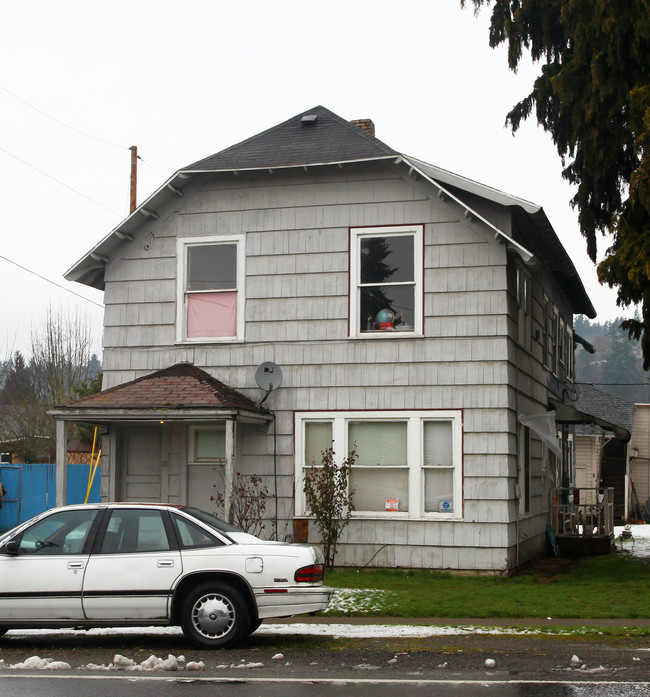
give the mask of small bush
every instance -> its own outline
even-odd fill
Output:
[[[354,492],[348,488],[350,471],[357,457],[356,450],[352,450],[340,465],[335,462],[334,448],[330,447],[323,452],[320,466],[313,466],[305,473],[304,490],[308,510],[313,515],[321,537],[326,566],[331,568],[334,564],[338,541],[343,530],[349,522],[354,506],[352,498]]]
[[[231,498],[229,521],[243,531],[259,537],[266,527],[263,521],[265,516],[268,497],[268,487],[260,475],[243,475],[237,471]],[[218,514],[223,518],[225,511],[225,498],[220,485],[215,484],[216,493],[210,497],[217,509]]]

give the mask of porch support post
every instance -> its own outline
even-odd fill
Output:
[[[67,422],[63,420],[56,420],[56,506],[61,506],[66,504],[67,476]]]
[[[235,454],[236,432],[236,422],[234,419],[226,420],[225,437],[225,476],[224,499],[224,516],[227,521],[232,523],[234,512],[231,505],[234,487],[234,472]]]

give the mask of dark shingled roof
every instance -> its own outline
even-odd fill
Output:
[[[258,412],[263,411],[250,399],[213,377],[203,370],[187,363],[179,363],[169,367],[71,403],[66,404],[66,408],[75,409],[189,409],[193,408],[224,409],[239,409]]]
[[[211,171],[268,168],[356,161],[397,156],[397,152],[359,127],[350,123],[322,106],[317,106],[291,118],[284,122],[228,148],[186,167],[181,171]],[[316,120],[303,124],[302,117],[311,115],[317,116]]]
[[[576,383],[578,398],[575,404],[575,408],[582,412],[589,414],[631,432],[632,428],[634,408],[634,403],[595,387],[587,383]],[[581,427],[584,431],[577,428],[577,432],[588,434],[589,428]]]

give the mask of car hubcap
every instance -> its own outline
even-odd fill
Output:
[[[231,630],[234,624],[236,615],[234,607],[228,598],[216,593],[205,595],[198,599],[193,608],[192,619],[195,628],[201,635],[211,638],[218,638],[223,636]]]

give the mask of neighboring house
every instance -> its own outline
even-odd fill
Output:
[[[646,503],[650,498],[650,404],[634,404],[632,436],[630,443],[630,469],[631,491],[631,509],[636,519],[643,519]],[[650,511],[650,505],[646,513]]]
[[[55,451],[55,444],[52,438],[43,435],[35,434],[30,430],[37,421],[37,416],[26,411],[25,405],[0,404],[0,450],[2,462],[16,464],[24,464],[27,453],[32,453],[27,462],[34,463],[47,463],[52,462]]]
[[[612,487],[614,491],[614,517],[619,522],[627,520],[630,507],[629,493],[628,444],[631,436],[634,407],[633,403],[604,391],[586,383],[576,383],[577,398],[574,409],[584,414],[585,423],[575,426],[574,438],[575,466],[576,470],[575,485],[581,492],[580,497],[581,503],[594,503],[599,489]]]
[[[277,536],[317,539],[302,494],[304,473],[331,443],[340,459],[354,446],[359,455],[350,475],[356,509],[338,551],[337,564],[439,568],[506,572],[545,550],[554,487],[571,482],[570,459],[561,457],[551,405],[565,409],[562,421],[576,420],[568,395],[573,394],[574,314],[596,315],[579,277],[542,208],[400,153],[375,138],[372,121],[349,122],[319,106],[215,155],[180,170],[69,270],[65,277],[105,291],[104,392],[56,409],[58,447],[63,449],[67,422],[81,421],[102,426],[102,494],[109,499],[170,501],[209,507],[216,488],[229,499],[236,473],[263,475],[270,492],[269,518],[277,518]],[[256,368],[271,360],[283,370],[283,384],[267,396],[255,383]],[[66,485],[61,473],[58,502]]]

